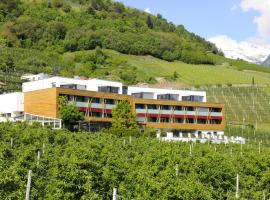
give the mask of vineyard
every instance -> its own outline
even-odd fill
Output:
[[[270,118],[270,98],[268,93],[267,88],[260,86],[244,86],[240,87],[213,87],[203,88],[207,91],[208,101],[210,102],[221,103],[225,103],[226,113],[226,117],[227,121],[231,123],[246,124],[252,124],[255,126],[259,124],[269,124]]]
[[[247,144],[242,146],[233,144],[226,145],[176,143],[167,143],[145,136],[137,137],[117,137],[109,133],[90,134],[86,133],[72,133],[65,130],[57,131],[38,127],[37,125],[29,126],[22,123],[17,125],[5,124],[0,125],[0,199],[25,199],[28,171],[32,169],[32,180],[30,190],[30,199],[112,199],[113,188],[117,188],[117,199],[225,199],[234,199],[236,195],[236,178],[239,174],[239,193],[240,199],[270,199],[270,161],[269,134],[262,132],[257,132],[251,129],[239,129],[231,128],[227,130],[227,135],[244,135],[248,140]]]

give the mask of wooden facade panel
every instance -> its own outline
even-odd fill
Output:
[[[181,101],[161,100],[145,99],[141,99],[135,98],[131,96],[115,94],[111,93],[103,93],[99,92],[78,90],[59,88],[49,88],[51,89],[46,89],[35,91],[25,93],[25,112],[38,115],[49,117],[58,117],[58,98],[60,94],[82,96],[89,97],[104,98],[118,100],[126,100],[130,102],[135,112],[135,104],[169,105],[178,106],[204,107],[211,108],[222,108],[222,124],[193,124],[171,123],[173,122],[164,123],[146,122],[145,125],[153,128],[164,129],[173,129],[196,130],[224,130],[225,126],[225,113],[223,104],[218,104],[198,102],[185,102]],[[103,122],[110,122],[113,120],[110,118],[93,117],[90,116],[85,118],[88,121]]]
[[[57,116],[57,109],[58,111],[57,104],[58,104],[57,89],[55,88],[50,88],[52,89],[47,89],[35,91],[28,92],[24,93],[24,111],[27,113],[43,116],[56,118]]]

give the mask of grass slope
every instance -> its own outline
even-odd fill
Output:
[[[270,84],[270,73],[258,71],[244,70],[246,69],[241,70],[236,66],[231,66],[225,63],[222,65],[213,66],[215,65],[196,65],[188,64],[180,62],[169,62],[149,56],[138,56],[121,54],[117,52],[110,50],[105,50],[106,53],[112,56],[127,60],[129,66],[136,67],[139,77],[168,77],[172,76],[174,72],[178,72],[179,78],[175,81],[184,83],[195,86],[196,85],[202,85],[225,84],[252,84],[252,79],[254,76],[255,83],[260,85],[263,84]]]

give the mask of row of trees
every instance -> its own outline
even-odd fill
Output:
[[[122,199],[228,199],[234,199],[236,188],[236,174],[240,175],[240,198],[245,199],[270,199],[270,182],[269,177],[270,169],[269,165],[270,155],[269,143],[265,139],[261,145],[261,152],[258,151],[258,141],[254,141],[255,135],[247,144],[242,146],[233,144],[227,145],[197,144],[192,146],[192,156],[190,152],[190,143],[174,143],[160,142],[156,139],[141,137],[118,137],[113,134],[107,133],[92,134],[86,133],[72,133],[65,130],[56,131],[39,127],[35,125],[29,126],[23,123],[18,125],[6,124],[0,124],[0,199],[23,199],[25,194],[28,170],[33,170],[30,199],[112,199],[113,188],[118,188],[118,197]],[[37,153],[40,152],[41,156],[38,163]]]

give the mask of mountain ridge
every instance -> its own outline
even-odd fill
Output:
[[[261,64],[265,66],[270,66],[270,54],[267,59]]]

